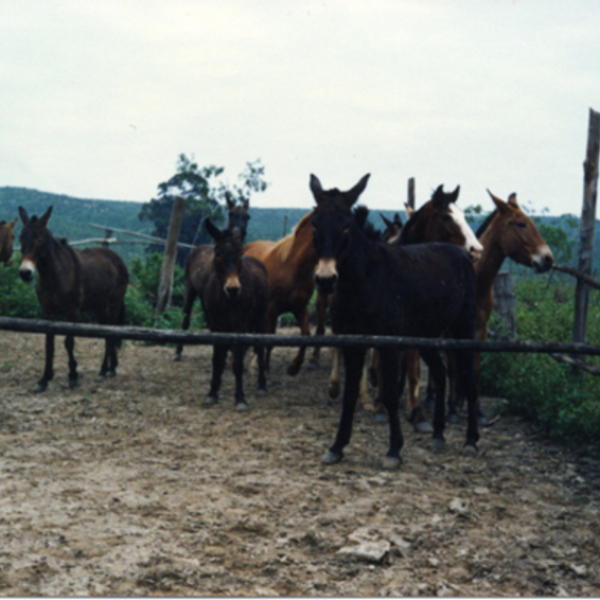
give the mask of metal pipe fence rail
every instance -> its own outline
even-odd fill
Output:
[[[114,337],[127,340],[161,343],[182,343],[186,345],[214,345],[231,344],[283,346],[288,347],[310,346],[339,347],[347,346],[380,347],[395,346],[401,348],[453,350],[470,350],[487,352],[540,353],[600,356],[600,346],[582,343],[547,343],[519,340],[488,342],[473,340],[463,340],[361,335],[328,335],[318,336],[258,334],[237,334],[198,332],[126,326],[101,325],[56,321],[0,317],[0,330],[42,334],[69,335],[94,338]]]

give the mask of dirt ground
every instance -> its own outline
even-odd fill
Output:
[[[429,436],[414,433],[406,424],[402,469],[393,473],[379,468],[387,446],[387,425],[373,425],[367,413],[357,413],[353,435],[343,463],[325,468],[319,461],[334,439],[341,406],[328,404],[326,389],[330,353],[325,351],[322,368],[290,377],[285,372],[292,349],[274,349],[268,396],[254,396],[255,375],[245,377],[250,411],[238,414],[233,407],[233,376],[227,371],[219,406],[203,407],[210,375],[210,348],[188,346],[180,363],[172,362],[173,348],[124,343],[118,378],[96,383],[102,348],[100,341],[79,339],[75,345],[82,377],[80,388],[68,390],[66,359],[61,338],[57,338],[56,376],[44,394],[31,393],[43,367],[43,336],[0,333],[0,596],[170,595],[301,596],[437,596],[600,596],[600,468],[596,461],[567,452],[544,441],[530,426],[515,418],[502,418],[483,432],[478,457],[462,457],[465,423],[448,428],[446,450],[440,455],[431,454]],[[491,415],[500,400],[485,399],[484,408]]]

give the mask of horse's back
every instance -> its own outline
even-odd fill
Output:
[[[81,276],[84,293],[84,305],[81,310],[93,308],[106,302],[123,302],[129,280],[128,268],[122,258],[116,253],[108,248],[97,247],[80,250],[73,250],[81,266]]]
[[[268,272],[269,269],[268,265],[269,261],[269,258],[272,254],[274,248],[277,246],[278,242],[261,240],[248,243],[244,248],[244,256],[252,257],[264,264]]]
[[[185,280],[186,286],[191,285],[200,296],[212,272],[214,253],[214,247],[211,245],[201,245],[193,248],[188,257],[185,268]]]

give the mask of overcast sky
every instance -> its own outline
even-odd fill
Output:
[[[174,174],[179,153],[190,155],[201,165],[223,165],[228,183],[235,183],[246,162],[261,158],[270,189],[252,198],[253,207],[312,207],[308,175],[315,172],[325,187],[351,188],[367,171],[373,175],[361,200],[374,209],[401,209],[406,198],[407,179],[415,176],[418,207],[441,182],[449,189],[461,184],[460,205],[493,208],[485,189],[505,198],[515,190],[521,202],[539,212],[548,207],[550,214],[581,213],[589,107],[600,111],[600,2],[593,0],[41,0],[0,0],[0,185],[20,186],[85,198],[146,201],[156,196],[157,184]]]

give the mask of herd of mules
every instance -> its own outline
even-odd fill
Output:
[[[506,256],[541,273],[553,267],[553,255],[531,219],[521,209],[514,193],[505,201],[488,192],[496,207],[474,234],[456,204],[460,188],[448,193],[440,185],[421,209],[407,209],[408,221],[383,219],[385,230],[379,231],[369,220],[369,209],[356,203],[370,180],[368,173],[351,190],[324,189],[318,177],[311,175],[309,185],[316,207],[301,219],[292,232],[279,241],[257,241],[244,245],[249,220],[248,201],[239,206],[227,198],[228,224],[221,230],[208,219],[203,223],[215,244],[194,247],[188,258],[185,270],[184,330],[188,328],[195,299],[200,298],[209,329],[214,332],[275,333],[280,314],[292,312],[304,335],[309,335],[309,301],[317,291],[318,334],[325,332],[325,315],[329,309],[332,333],[485,340],[494,301],[492,284]],[[478,426],[486,423],[477,399],[480,356],[472,351],[447,352],[445,364],[437,350],[409,350],[348,347],[335,352],[329,392],[332,397],[338,395],[342,357],[345,369],[341,415],[336,439],[322,460],[326,464],[338,463],[350,438],[355,407],[359,398],[377,420],[389,423],[389,447],[382,466],[391,470],[400,466],[403,441],[399,414],[401,393],[408,379],[407,419],[419,431],[432,433],[434,450],[444,446],[444,424],[458,422],[458,411],[466,399],[467,426],[465,452],[477,452]],[[81,312],[91,312],[99,324],[119,325],[125,322],[125,295],[129,280],[127,266],[115,252],[103,247],[78,250],[52,235],[48,227],[52,206],[39,218],[18,207],[22,224],[20,277],[31,282],[37,272],[36,291],[44,319],[77,320]],[[238,345],[213,347],[212,374],[206,405],[216,404],[228,350],[232,350],[236,410],[247,410],[243,381],[245,347]],[[435,397],[431,425],[419,403],[420,357],[427,364]],[[99,378],[115,376],[119,339],[107,338]],[[15,221],[0,224],[0,262],[11,264]],[[46,335],[45,369],[34,390],[41,393],[53,377],[54,334]],[[266,392],[271,347],[256,346],[259,392]],[[73,335],[64,339],[69,361],[69,385],[79,385]],[[288,368],[289,375],[297,375],[304,361],[305,349],[300,349]],[[309,367],[319,366],[319,348],[315,348]],[[377,386],[377,400],[371,401],[369,380]],[[449,381],[448,410],[445,403],[446,377]],[[179,344],[174,359],[180,359],[183,348]]]

